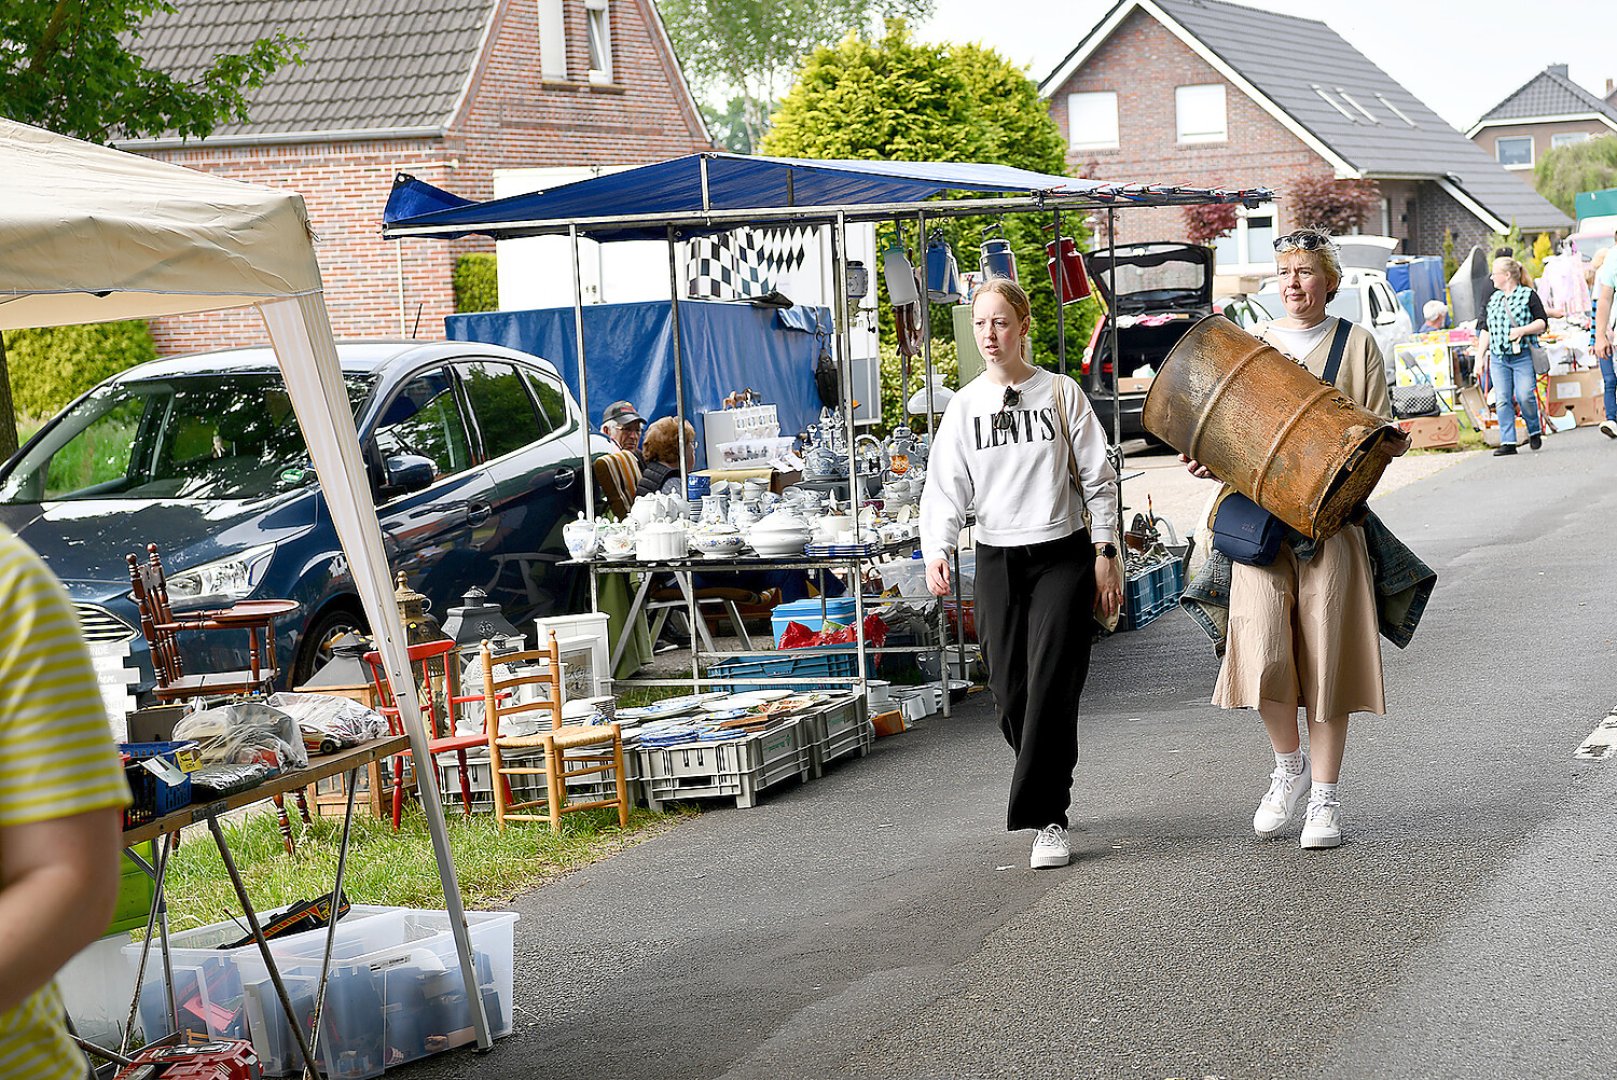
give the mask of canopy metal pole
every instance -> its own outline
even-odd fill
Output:
[[[1120,395],[1119,391],[1120,363],[1117,313],[1113,310],[1108,312],[1110,357],[1112,370],[1112,410],[1113,444],[1117,446],[1121,445],[1120,424]],[[1115,309],[1117,302],[1115,248],[1115,210],[1107,209],[1108,253],[1111,307]],[[1119,494],[1121,494],[1121,479],[1119,479]]]
[[[682,501],[688,494],[688,454],[685,427],[686,406],[684,393],[680,309],[680,288],[676,230],[671,224],[667,229],[671,308],[671,328],[676,406],[677,439]],[[693,684],[700,678],[699,664],[697,620],[701,615],[694,588],[684,590],[687,601],[691,649],[691,668]],[[705,190],[706,159],[701,162]]]
[[[591,425],[585,361],[581,269],[578,225],[569,225],[570,254],[573,284],[573,300],[576,350],[579,386],[579,402],[582,415],[583,477],[586,518],[593,523],[595,518]],[[590,590],[591,610],[599,611],[598,576],[592,571],[588,574]]]
[[[1064,272],[1062,253],[1061,211],[1058,206],[1053,206],[1055,256],[1052,264],[1054,268],[1054,288],[1057,307],[1056,313],[1058,336],[1058,370],[1061,375],[1067,375],[1067,359],[1064,311],[1065,307]]]
[[[862,480],[859,469],[853,390],[850,323],[848,315],[846,274],[847,242],[845,215],[839,212],[831,235],[832,271],[832,294],[830,306],[845,413],[849,469],[849,509],[853,517],[855,545],[865,542],[859,523],[860,507],[863,501]],[[862,563],[855,559],[850,586],[854,593],[856,626],[855,631],[857,686],[862,695],[868,691],[868,677]]]
[[[928,294],[926,275],[926,210],[919,210],[916,215],[918,230],[917,245],[923,269],[918,299],[921,315],[922,350],[928,418],[929,444],[929,462],[936,436],[936,414],[931,346],[930,298]],[[937,617],[939,644],[937,653],[942,702],[942,714],[947,720],[952,714],[949,680],[948,656],[950,637],[943,601],[939,598]],[[960,610],[960,584],[958,551],[953,561],[952,580],[957,609]],[[964,665],[963,638],[960,652],[962,669]],[[958,373],[959,344],[957,341],[957,369]]]

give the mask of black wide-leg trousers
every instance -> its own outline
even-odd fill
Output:
[[[1086,529],[1059,540],[1023,547],[976,546],[975,623],[988,667],[989,681],[1003,734],[1016,755],[1007,814],[1008,830],[1041,829],[1052,824],[1066,825],[1074,769],[1077,762],[1077,721],[1079,698],[1087,677],[1093,632],[1092,615],[1096,592],[1094,548]]]

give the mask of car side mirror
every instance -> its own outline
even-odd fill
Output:
[[[436,476],[436,467],[432,460],[418,455],[404,454],[386,458],[386,489],[389,494],[407,493],[424,489],[432,483]]]
[[[1395,324],[1397,320],[1396,313],[1391,311],[1384,312],[1375,317],[1374,321],[1375,325],[1384,326]]]

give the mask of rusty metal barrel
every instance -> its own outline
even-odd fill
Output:
[[[1391,458],[1398,429],[1220,314],[1196,322],[1169,354],[1152,383],[1142,412],[1145,429],[1182,453],[1207,466],[1212,473],[1307,537],[1323,540],[1340,529],[1354,509],[1368,498]]]

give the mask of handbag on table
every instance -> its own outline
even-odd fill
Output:
[[[1394,415],[1399,418],[1405,418],[1440,415],[1440,408],[1435,388],[1427,383],[1407,386],[1397,386],[1390,388],[1391,405]]]
[[[1218,503],[1212,525],[1212,544],[1215,549],[1233,561],[1255,566],[1267,566],[1273,563],[1290,531],[1286,524],[1245,495],[1231,489]],[[1329,355],[1321,381],[1334,386],[1345,351],[1351,325],[1340,318],[1331,342]]]

